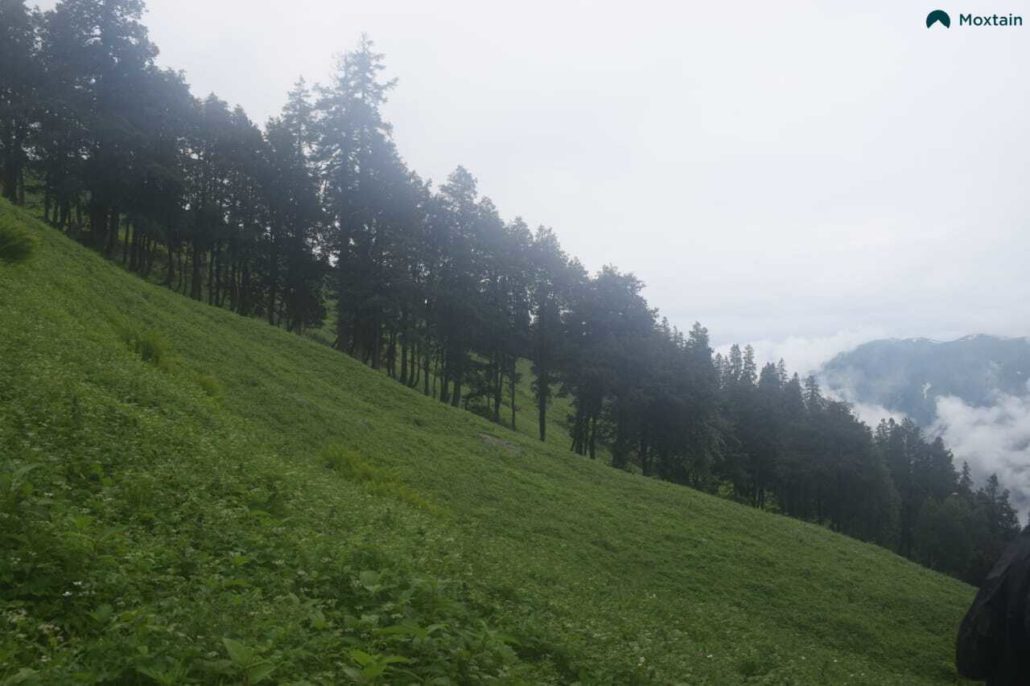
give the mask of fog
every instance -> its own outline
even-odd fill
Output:
[[[278,111],[295,79],[327,81],[335,57],[367,32],[386,55],[389,76],[400,79],[386,109],[400,150],[411,168],[439,183],[459,163],[473,172],[505,217],[554,227],[567,250],[592,270],[610,262],[643,278],[648,299],[682,329],[697,319],[708,327],[719,350],[734,342],[754,344],[760,361],[785,359],[790,369],[808,374],[838,352],[883,336],[952,339],[975,332],[1020,337],[1030,332],[1030,279],[1025,278],[1030,236],[1025,189],[1030,185],[1030,122],[1025,69],[1030,62],[1030,27],[925,29],[926,5],[891,2],[680,3],[415,1],[411,0],[149,0],[145,21],[161,51],[160,64],[183,70],[197,95],[215,92],[261,122]],[[937,432],[982,475],[995,470],[1027,506],[1027,399],[1007,396],[990,408],[970,408],[954,397],[940,400]],[[971,0],[961,11],[992,13],[1002,8]],[[883,408],[855,408],[871,424],[887,413]]]
[[[973,407],[954,397],[939,398],[937,404],[937,420],[930,432],[941,436],[959,461],[964,460],[968,462],[975,477],[980,481],[993,473],[997,474],[1002,485],[1011,491],[1013,505],[1019,510],[1024,522],[1030,503],[1030,406],[1030,398],[1001,394],[991,407]]]
[[[335,55],[368,33],[387,56],[389,75],[400,78],[387,109],[399,148],[412,168],[439,182],[459,163],[470,169],[505,217],[554,226],[566,248],[593,270],[611,262],[642,277],[650,301],[683,329],[697,319],[710,328],[715,343],[750,342],[781,351],[793,369],[813,367],[861,335],[949,338],[975,332],[1023,336],[1028,330],[1030,288],[1024,269],[1030,246],[1025,197],[1030,118],[1023,71],[1030,55],[1030,28],[924,28],[927,6],[892,2],[679,3],[541,2],[511,3],[319,0],[149,0],[148,24],[164,65],[183,69],[197,94],[213,91],[262,121],[278,110],[296,77],[326,81]],[[967,2],[962,11],[999,11],[985,2]]]

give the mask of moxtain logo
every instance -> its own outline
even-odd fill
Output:
[[[959,26],[986,27],[998,27],[1023,26],[1023,16],[1010,14],[1006,15],[976,15],[967,13],[959,15]],[[948,13],[943,10],[938,9],[927,14],[926,25],[928,29],[939,23],[946,28],[951,28],[951,19]]]
[[[927,29],[931,27],[935,24],[939,22],[946,28],[950,28],[951,24],[950,16],[945,11],[937,9],[931,12],[927,15],[926,22]]]

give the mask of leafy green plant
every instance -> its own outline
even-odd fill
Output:
[[[160,367],[168,363],[169,357],[169,345],[166,339],[156,331],[150,330],[130,330],[123,333],[123,338],[130,349],[138,355],[143,361]]]
[[[320,458],[323,464],[346,479],[365,484],[368,492],[378,496],[391,498],[420,509],[439,514],[438,509],[429,501],[386,470],[373,466],[354,451],[335,444],[323,450]]]
[[[344,672],[358,684],[376,684],[385,683],[386,678],[392,670],[394,665],[410,662],[406,658],[394,655],[371,654],[356,648],[349,651],[349,656],[358,667],[345,667]]]
[[[324,449],[321,454],[321,460],[326,467],[339,474],[344,478],[355,481],[376,481],[386,478],[385,472],[372,466],[355,451],[339,445],[333,445]]]
[[[0,216],[0,262],[17,263],[27,260],[32,254],[35,248],[36,241],[32,235],[9,215]]]
[[[194,377],[196,384],[209,396],[213,398],[218,399],[222,397],[224,393],[224,388],[217,378],[211,375],[198,373]]]
[[[243,686],[250,686],[261,683],[270,677],[275,668],[274,662],[261,656],[260,652],[243,644],[242,642],[227,638],[223,638],[223,644],[229,656],[231,665],[241,676]]]
[[[189,683],[189,667],[174,659],[164,659],[155,664],[137,667],[137,671],[152,680],[160,686],[177,686],[185,683]]]

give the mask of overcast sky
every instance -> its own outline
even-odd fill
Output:
[[[952,29],[924,27],[930,3],[892,0],[803,2],[489,2],[482,0],[149,0],[146,21],[161,51],[160,64],[184,70],[197,96],[212,92],[244,107],[257,122],[278,111],[296,77],[327,81],[335,54],[354,46],[365,31],[387,55],[388,74],[400,79],[387,108],[400,151],[412,168],[439,183],[459,163],[471,170],[505,217],[554,227],[566,248],[592,270],[612,262],[647,282],[647,298],[682,329],[700,319],[717,343],[758,341],[761,353],[786,354],[789,367],[805,369],[834,352],[875,336],[950,338],[976,332],[1023,336],[1030,328],[1028,192],[1030,28],[958,28],[958,13],[1030,12],[1026,0],[968,1],[952,9]]]

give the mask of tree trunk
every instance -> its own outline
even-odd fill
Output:
[[[590,419],[589,448],[589,456],[592,460],[596,458],[596,444],[597,422],[597,417],[595,413]]]
[[[17,188],[19,170],[18,157],[20,149],[15,132],[16,123],[9,119],[5,123],[5,130],[3,134],[4,147],[7,151],[2,170],[0,170],[0,190],[2,190],[2,196],[13,204],[17,204],[18,195]]]
[[[500,411],[503,394],[503,370],[501,354],[499,353],[495,355],[495,361],[493,367],[493,393],[494,417],[493,419],[495,423],[500,423]]]
[[[272,325],[276,325],[275,316],[275,308],[278,291],[279,273],[278,275],[279,250],[277,242],[273,241],[271,253],[269,260],[269,289],[267,309],[268,309],[268,323]]]
[[[110,258],[117,243],[120,226],[120,214],[117,208],[112,208],[109,218],[108,229],[104,251],[104,256]]]
[[[550,389],[549,374],[545,371],[541,371],[537,379],[537,396],[539,437],[542,442],[546,441],[546,418]]]
[[[451,405],[454,407],[459,407],[461,402],[462,394],[462,382],[461,375],[458,375],[453,382],[453,391],[451,397]]]
[[[198,301],[202,300],[202,269],[201,258],[202,252],[195,242],[192,249],[191,262],[191,272],[190,297]]]
[[[129,235],[136,233],[133,230],[131,222],[126,222],[126,228],[125,235],[122,242],[122,262],[125,266],[128,262],[128,256],[131,236]],[[132,270],[131,264],[129,269]]]
[[[90,232],[90,241],[93,247],[102,249],[104,245],[106,236],[108,229],[108,220],[109,214],[107,208],[94,200],[90,206],[89,216]]]
[[[430,389],[431,346],[424,342],[424,353],[423,372],[424,396],[431,396]]]
[[[208,304],[213,305],[214,303],[215,291],[215,264],[217,257],[217,241],[212,245],[208,262],[207,276]]]
[[[509,381],[510,381],[511,424],[512,430],[516,430],[516,403],[517,368],[517,357],[513,355],[511,358],[511,365]]]

